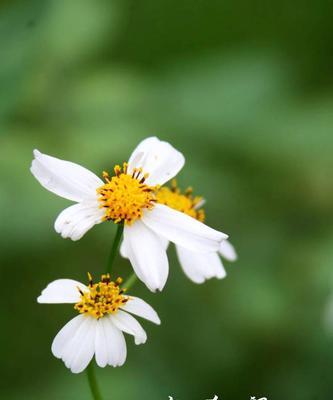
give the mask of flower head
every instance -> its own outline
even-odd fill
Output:
[[[137,275],[151,291],[162,290],[166,282],[168,274],[168,261],[165,248],[159,238],[162,237],[194,252],[204,253],[218,250],[220,242],[228,236],[206,226],[199,219],[164,204],[158,203],[156,198],[159,187],[176,175],[184,165],[184,156],[169,144],[151,136],[140,143],[122,168],[117,165],[114,169],[114,175],[110,176],[107,172],[103,173],[104,182],[94,174],[81,166],[46,155],[35,150],[31,171],[38,181],[48,190],[64,198],[77,202],[60,213],[55,222],[55,229],[64,238],[79,239],[96,224],[106,221],[124,224],[124,244],[126,252]]]
[[[103,172],[103,176],[106,182],[105,184],[97,189],[98,199],[105,211],[104,220],[111,220],[118,224],[122,222],[130,226],[133,222],[142,218],[144,209],[152,209],[156,200],[155,193],[159,187],[145,184],[145,180],[149,177],[148,173],[144,174],[141,168],[133,170],[132,174],[127,174],[127,163],[124,163],[122,168],[116,164],[114,169],[115,175],[111,178],[107,172]]]
[[[108,314],[116,314],[119,308],[127,303],[130,297],[124,295],[124,289],[119,289],[123,279],[119,278],[114,282],[111,282],[109,274],[103,275],[102,274],[101,281],[97,283],[93,283],[92,276],[88,273],[89,282],[88,291],[83,291],[78,288],[81,296],[80,301],[75,304],[74,308],[80,313],[93,316],[98,319]]]
[[[201,222],[204,222],[205,218],[205,213],[203,208],[200,207],[204,204],[204,199],[199,196],[193,196],[193,191],[191,187],[187,188],[183,194],[174,179],[173,178],[170,189],[168,186],[162,186],[157,192],[157,203],[162,204],[184,213],[196,219]]]
[[[184,272],[194,283],[202,283],[206,280],[214,277],[221,279],[227,275],[219,255],[229,261],[234,261],[238,258],[236,252],[232,244],[227,240],[223,240],[220,244],[219,248],[212,252],[203,253],[199,253],[185,247],[180,244],[176,243],[176,250],[179,261]],[[191,217],[201,222],[205,222],[205,212],[203,208],[205,201],[202,197],[193,195],[193,191],[191,187],[187,188],[183,193],[174,179],[170,187],[162,186],[157,192],[156,197],[158,203],[170,207]],[[126,248],[123,244],[121,247],[121,254],[127,258]],[[161,241],[166,249],[168,242],[162,236]]]
[[[152,307],[139,298],[125,295],[126,290],[120,288],[121,278],[113,282],[108,274],[103,275],[100,282],[94,283],[90,274],[88,274],[89,280],[88,286],[74,280],[66,279],[61,279],[51,282],[42,292],[37,301],[41,303],[74,303],[74,308],[80,314],[68,322],[59,332],[53,341],[51,349],[54,356],[63,360],[66,366],[74,373],[82,372],[88,365],[95,354],[96,363],[101,367],[108,365],[116,367],[123,365],[126,359],[127,350],[123,332],[134,335],[136,345],[146,343],[147,337],[146,333],[140,324],[131,314],[144,318],[156,324],[160,324],[160,319]]]

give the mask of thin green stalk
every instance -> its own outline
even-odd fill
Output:
[[[117,227],[116,235],[115,235],[111,249],[108,261],[106,271],[107,273],[111,273],[111,270],[116,256],[118,252],[118,250],[124,227],[124,225],[122,224],[118,224]]]
[[[137,281],[137,277],[135,273],[132,273],[132,274],[125,282],[122,286],[127,289],[131,288],[136,282]]]
[[[87,374],[89,385],[93,399],[96,400],[102,400],[102,396],[99,388],[98,385],[96,378],[94,366],[94,363],[95,362],[91,361],[87,368]]]

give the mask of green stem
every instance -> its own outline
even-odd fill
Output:
[[[122,224],[118,224],[117,227],[116,235],[115,235],[111,249],[108,261],[106,271],[107,273],[111,273],[111,271],[115,258],[117,254],[124,227],[124,225]]]
[[[94,363],[95,362],[91,361],[87,368],[87,374],[89,385],[93,399],[96,400],[102,400],[102,396],[99,388],[98,385],[96,378],[94,366]]]
[[[127,289],[131,288],[135,283],[137,281],[137,277],[135,273],[132,273],[132,274],[125,282],[122,286]]]

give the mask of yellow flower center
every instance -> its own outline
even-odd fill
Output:
[[[88,272],[89,284],[89,291],[83,291],[78,288],[81,298],[79,302],[75,304],[74,308],[80,313],[93,316],[94,318],[98,319],[107,314],[115,314],[118,310],[118,308],[124,305],[130,298],[124,295],[126,289],[122,289],[118,286],[122,283],[122,278],[117,278],[116,282],[110,281],[110,274],[102,275],[100,282],[94,284],[91,276]]]
[[[198,196],[193,196],[191,187],[187,188],[183,195],[178,187],[175,179],[172,182],[171,188],[164,186],[159,189],[157,193],[157,202],[168,206],[176,210],[184,213],[200,221],[200,222],[204,222],[205,218],[205,214],[204,209],[200,208],[200,204],[203,200],[203,198]]]
[[[97,189],[98,199],[101,203],[100,207],[105,209],[105,213],[104,220],[111,220],[117,223],[122,223],[130,225],[136,220],[142,217],[144,209],[153,209],[156,199],[155,193],[158,187],[156,186],[149,186],[144,183],[149,174],[144,174],[141,168],[135,168],[131,175],[127,174],[127,165],[125,162],[122,169],[118,164],[114,167],[115,176],[110,177],[107,172],[103,172],[103,176],[106,182],[104,185]]]

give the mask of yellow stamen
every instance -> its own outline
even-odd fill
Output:
[[[199,204],[202,202],[203,198],[198,196],[193,196],[192,193],[193,191],[191,187],[187,188],[183,195],[179,188],[178,188],[176,180],[173,180],[171,184],[171,188],[164,186],[159,189],[157,193],[157,202],[168,206],[176,210],[184,213],[200,221],[200,222],[204,222],[205,218],[205,214],[204,209],[200,208]]]
[[[118,164],[114,168],[115,176],[111,177],[107,172],[103,172],[103,177],[107,183],[97,189],[101,208],[105,208],[105,213],[104,220],[111,220],[117,223],[123,223],[130,225],[136,220],[142,217],[144,209],[152,209],[156,201],[156,194],[157,186],[149,186],[144,183],[148,176],[148,173],[143,173],[142,168],[135,168],[130,176],[127,173],[127,163],[124,163],[122,168]]]
[[[122,278],[117,278],[115,282],[111,281],[110,274],[102,275],[100,282],[93,284],[92,276],[88,272],[89,287],[88,285],[89,291],[85,291],[79,290],[81,297],[80,301],[73,306],[80,313],[93,316],[94,318],[98,319],[107,314],[115,314],[121,306],[125,305],[130,298],[124,295],[126,289],[122,289],[118,286],[122,283]]]

